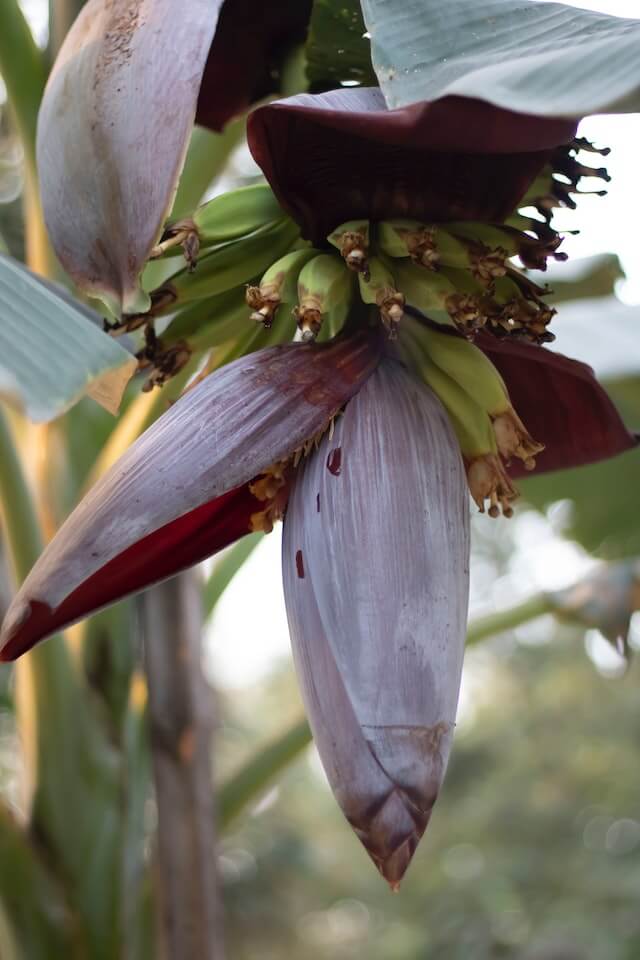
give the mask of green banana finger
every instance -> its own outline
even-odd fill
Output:
[[[302,333],[302,340],[312,340],[317,337],[325,317],[329,312],[341,304],[350,304],[353,297],[353,275],[346,266],[343,260],[332,254],[319,254],[303,266],[298,278],[298,304],[294,311],[298,326]]]
[[[489,358],[474,344],[462,338],[450,335],[425,327],[421,332],[421,339],[425,350],[436,365],[459,384],[480,407],[490,416],[499,452],[508,463],[515,456],[522,460],[527,470],[535,467],[535,456],[545,448],[533,439],[513,408],[506,386],[499,372]]]
[[[457,238],[447,229],[439,225],[421,223],[409,220],[393,220],[380,223],[378,227],[378,242],[381,250],[389,256],[396,258],[410,257],[415,263],[432,270],[438,269],[440,265],[472,269],[473,259],[467,245]]]
[[[244,283],[263,273],[274,259],[284,254],[294,243],[299,235],[299,228],[288,218],[266,226],[243,238],[214,248],[200,259],[195,274],[187,267],[170,277],[163,285],[160,291],[153,291],[157,298],[162,291],[166,297],[154,311],[154,315],[160,315],[176,309],[176,305],[206,298],[223,292]]]
[[[377,305],[380,310],[380,316],[392,339],[396,338],[398,325],[402,319],[404,314],[405,296],[396,288],[396,279],[387,262],[380,257],[372,257],[369,262],[369,269],[367,274],[360,273],[358,277],[361,298],[364,303]]]
[[[253,311],[251,317],[256,322],[260,322],[267,327],[271,325],[278,309],[283,302],[291,304],[297,302],[298,280],[301,269],[321,252],[309,246],[301,249],[291,251],[279,259],[269,267],[262,277],[259,285],[246,287],[246,303]]]
[[[408,260],[402,260],[394,263],[394,276],[397,287],[404,295],[406,303],[425,313],[435,310],[447,310],[447,299],[456,295],[458,291],[453,282],[442,272],[433,273],[426,271],[421,267]]]
[[[468,271],[451,268],[441,268],[437,273],[429,272],[409,261],[398,261],[394,268],[398,289],[404,294],[406,302],[424,314],[429,316],[440,311],[445,311],[457,327],[466,335],[483,326],[487,318],[484,302],[485,289],[472,276]]]
[[[420,375],[424,381],[436,394],[445,408],[457,437],[466,466],[470,492],[480,511],[485,512],[485,500],[489,502],[488,514],[495,518],[501,512],[508,517],[513,515],[511,503],[518,495],[504,468],[498,450],[498,444],[491,419],[487,413],[459,383],[441,369],[424,349],[423,329],[403,331],[403,336],[412,335]]]
[[[244,286],[239,286],[212,297],[192,303],[174,317],[161,335],[162,344],[168,347],[180,342],[186,342],[193,352],[198,352],[223,343],[231,339],[248,325]]]
[[[347,266],[353,271],[367,275],[368,271],[368,253],[370,242],[370,228],[368,220],[356,220],[346,222],[337,227],[326,239],[339,250]]]
[[[462,337],[446,333],[442,333],[428,326],[420,332],[424,348],[435,364],[462,387],[489,415],[496,416],[510,409],[511,405],[506,386],[498,370],[487,356],[473,343]]]
[[[247,235],[268,224],[283,219],[285,214],[270,187],[265,184],[256,184],[243,187],[216,197],[196,210],[193,217],[193,221],[198,231],[201,246],[206,247],[228,242]]]
[[[563,238],[554,231],[549,231],[545,237],[543,229],[541,236],[533,237],[523,231],[535,229],[535,223],[517,214],[507,224],[499,225],[470,222],[454,222],[447,225],[451,232],[464,238],[470,247],[473,264],[472,269],[476,276],[491,283],[496,278],[504,276],[508,271],[507,260],[518,255],[525,266],[534,269],[546,270],[548,257],[552,257],[557,260],[566,260],[567,254],[557,252]]]
[[[238,239],[283,218],[285,214],[272,191],[266,184],[256,184],[222,194],[200,206],[191,217],[167,224],[160,242],[151,252],[152,258],[175,255],[177,245],[182,245],[186,260],[193,265],[197,258],[199,251]]]

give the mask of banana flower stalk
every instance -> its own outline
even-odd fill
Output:
[[[283,242],[299,299],[295,314],[305,340],[321,335],[326,304],[341,314],[338,334],[325,343],[289,343],[247,355],[208,377],[182,397],[89,492],[44,552],[13,601],[0,632],[0,657],[13,660],[51,632],[202,559],[251,530],[267,530],[284,515],[283,576],[294,656],[314,736],[336,799],[377,867],[394,888],[399,884],[431,815],[449,757],[460,681],[467,603],[469,552],[467,479],[479,507],[511,512],[512,478],[538,458],[539,470],[573,466],[621,453],[636,443],[588,368],[544,349],[549,318],[537,286],[506,263],[513,254],[543,266],[559,245],[545,215],[571,193],[553,178],[558,153],[574,187],[580,176],[572,152],[577,120],[527,117],[459,96],[387,111],[378,89],[309,94],[256,109],[248,124],[249,144],[280,202],[314,250],[287,235]],[[131,11],[130,3],[90,1],[63,48],[45,96],[39,134],[40,171],[49,227],[61,260],[83,288],[128,313],[145,310],[138,273],[161,235],[195,109],[211,34],[197,33],[212,5],[202,0],[177,14],[166,0],[143,0],[130,23],[111,13]],[[252,312],[270,324],[289,280],[277,268],[247,291]],[[529,190],[544,215],[524,225],[516,211]],[[184,74],[185,36],[194,44],[193,73]],[[183,60],[167,54],[175,30]],[[484,243],[497,226],[500,244]],[[244,6],[228,0],[222,14]],[[72,93],[83,109],[69,110]]]

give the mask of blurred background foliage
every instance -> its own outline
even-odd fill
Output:
[[[304,752],[306,735],[291,665],[281,659],[283,626],[269,620],[277,537],[250,540],[201,570],[205,614],[205,661],[217,690],[216,775],[223,833],[218,857],[228,956],[241,960],[370,958],[384,960],[632,960],[640,956],[640,808],[638,664],[624,662],[595,627],[561,624],[548,615],[494,637],[468,652],[455,749],[442,796],[399,896],[391,896],[338,812],[313,749]],[[94,803],[109,846],[97,880],[97,899],[106,902],[102,929],[78,892],[85,883],[84,864],[67,863],[49,834],[50,820],[32,818],[26,754],[19,743],[15,673],[3,666],[0,676],[0,956],[5,960],[69,957],[153,958],[156,808],[151,782],[138,601],[128,601],[73,632],[68,644],[82,680],[107,766],[89,770],[92,793],[74,799]],[[522,486],[525,501],[515,522],[474,522],[472,613],[492,614],[545,589],[564,586],[591,569],[596,560],[632,558],[640,555],[640,451],[605,464],[527,480]],[[640,429],[640,361],[636,344],[640,309],[625,292],[624,277],[638,290],[640,266],[619,254],[613,232],[599,246],[574,248],[593,257],[575,260],[551,277],[559,306],[557,348],[593,363],[629,424]],[[132,384],[118,422],[89,399],[43,430],[12,420],[45,530],[54,530],[78,500],[92,473],[166,407],[172,391],[140,399],[139,382]],[[317,0],[306,54],[312,90],[373,80],[357,4]],[[176,208],[186,214],[199,199],[258,179],[239,124],[220,137],[197,130]],[[23,152],[6,100],[0,91],[0,251],[25,259]],[[81,2],[24,2],[45,59],[56,49]],[[50,766],[59,779],[73,749],[61,729],[52,730]],[[254,591],[254,626],[243,627],[227,600]],[[0,537],[0,615],[13,588]],[[635,613],[630,624],[630,648],[640,647],[640,623]],[[624,151],[624,119],[618,120],[611,145]],[[244,682],[227,683],[230,663],[246,673]],[[219,650],[220,640],[234,630],[231,650]],[[601,208],[587,207],[587,220],[597,224]],[[299,52],[289,82],[300,83]],[[0,28],[12,5],[0,0]],[[338,63],[326,54],[331,47],[345,53]],[[236,572],[259,542],[251,563]]]
[[[369,867],[356,839],[345,830],[313,755],[290,770],[245,821],[225,837],[220,855],[230,955],[241,960],[284,957],[331,958],[366,957],[375,960],[498,960],[634,960],[640,950],[640,921],[636,906],[640,877],[640,777],[635,760],[640,729],[636,703],[639,678],[637,664],[616,680],[597,671],[586,657],[580,633],[551,628],[540,645],[522,644],[509,634],[473,653],[467,667],[475,676],[474,708],[462,717],[443,793],[399,896],[390,896]],[[219,742],[226,755],[246,751],[265,727],[254,720],[273,717],[274,705],[296,698],[289,674],[274,674],[267,684],[225,704],[225,722]]]

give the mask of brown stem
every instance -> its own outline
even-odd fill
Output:
[[[195,572],[188,572],[146,591],[141,602],[145,644],[145,662],[149,691],[149,715],[158,818],[157,849],[159,884],[160,955],[163,960],[223,960],[221,919],[216,872],[216,846],[211,763],[212,715],[210,690],[201,672],[200,655],[202,620],[200,583]]]

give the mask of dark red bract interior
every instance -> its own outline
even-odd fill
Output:
[[[284,0],[276,4],[255,0],[226,0],[223,5],[202,80],[197,109],[196,122],[219,132],[228,120],[243,112],[252,104],[268,95],[279,91],[279,69],[288,51],[297,44],[304,43],[313,0]]]
[[[31,602],[31,614],[14,633],[0,655],[1,660],[14,660],[45,636],[80,619],[87,614],[166,578],[206,558],[248,533],[250,516],[264,508],[264,504],[253,496],[245,485],[203,505],[155,531],[120,554],[92,575],[54,610],[40,602]]]
[[[251,151],[284,208],[301,224],[303,235],[317,243],[343,221],[359,218],[375,220],[402,217],[428,221],[465,220],[500,221],[510,214],[550,155],[550,149],[574,137],[575,120],[525,117],[480,101],[450,96],[434,103],[421,103],[395,110],[386,110],[377,89],[365,90],[339,90],[313,97],[301,96],[259,108],[248,119],[248,138]]]
[[[545,445],[545,450],[536,457],[536,472],[549,471],[579,466],[615,456],[637,445],[637,439],[626,428],[616,408],[587,365],[535,345],[519,342],[500,341],[487,334],[480,334],[476,342],[490,358],[504,379],[516,411],[533,437]],[[519,461],[513,461],[509,471],[515,477],[528,475]]]

